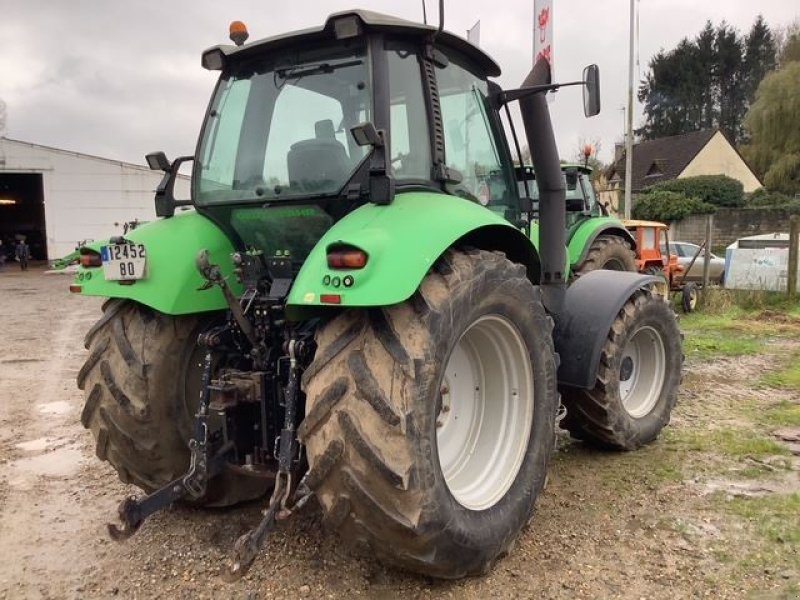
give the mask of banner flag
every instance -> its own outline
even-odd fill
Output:
[[[479,19],[471,29],[467,30],[467,40],[471,43],[476,46],[480,46],[480,21]]]

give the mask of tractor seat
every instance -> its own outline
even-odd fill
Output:
[[[288,176],[291,188],[297,187],[309,192],[322,191],[330,191],[331,184],[339,185],[344,183],[351,169],[350,161],[343,145],[337,139],[324,137],[304,140],[292,144],[287,155]]]

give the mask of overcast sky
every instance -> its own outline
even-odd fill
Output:
[[[254,40],[290,30],[322,24],[327,14],[356,6],[422,21],[421,0],[362,0],[357,4],[342,0],[297,0],[288,3],[271,0],[127,0],[3,0],[0,10],[0,98],[7,104],[7,137],[141,164],[145,153],[162,148],[172,157],[193,152],[202,117],[217,74],[201,69],[200,54],[206,47],[227,42],[227,27],[231,20],[244,20]],[[583,65],[594,62],[600,65],[603,111],[598,117],[584,119],[578,89],[565,87],[551,104],[561,156],[573,159],[580,138],[601,139],[601,159],[610,160],[615,140],[622,139],[627,79],[629,4],[627,0],[554,0],[555,78],[565,81],[579,78]],[[694,36],[708,19],[717,24],[724,19],[745,33],[760,12],[772,28],[784,27],[800,17],[798,0],[644,0],[640,1],[639,73],[644,73],[649,58],[661,48],[670,49],[684,36]],[[504,69],[498,83],[505,87],[518,87],[531,66],[533,0],[448,0],[445,18],[445,28],[461,35],[477,21],[481,20],[481,45]],[[428,0],[429,22],[438,23],[438,1]]]

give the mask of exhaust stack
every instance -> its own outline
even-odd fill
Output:
[[[566,271],[567,267],[566,244],[566,221],[565,188],[561,172],[559,156],[544,92],[520,98],[520,108],[539,192],[539,249],[541,264],[540,282],[544,305],[549,313],[556,315],[562,310],[566,289]],[[539,59],[523,83],[522,88],[550,84],[550,66],[545,60]]]

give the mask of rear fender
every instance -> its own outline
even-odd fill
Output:
[[[364,307],[383,306],[402,303],[413,295],[432,266],[447,249],[455,245],[468,245],[484,249],[503,251],[512,260],[526,265],[533,281],[538,281],[539,267],[538,255],[530,240],[500,215],[480,205],[458,197],[430,192],[408,192],[398,194],[390,205],[365,204],[347,215],[326,232],[310,253],[294,282],[287,301],[287,317],[296,320],[304,319],[331,305],[331,299],[340,307]],[[340,243],[362,249],[368,257],[366,266],[360,269],[334,270],[327,266],[327,249]]]
[[[636,243],[634,238],[618,219],[611,217],[597,217],[584,220],[572,234],[568,243],[568,252],[570,264],[573,268],[584,261],[591,245],[598,236],[603,235],[616,236],[625,240],[634,251],[636,247]]]
[[[558,384],[588,389],[594,387],[600,361],[601,353],[611,327],[619,312],[636,290],[646,288],[659,278],[629,272],[604,270],[590,271],[579,278],[567,289],[563,311],[555,316],[554,345],[560,357]]]
[[[158,220],[136,228],[124,237],[128,240],[144,244],[147,254],[146,277],[128,285],[115,281],[108,281],[104,279],[103,267],[89,268],[79,268],[74,281],[83,295],[130,299],[139,302],[165,314],[178,315],[225,309],[227,305],[220,289],[216,287],[200,291],[205,282],[197,270],[195,264],[196,256],[201,249],[208,249],[212,263],[218,264],[235,294],[241,294],[241,287],[231,275],[233,267],[230,255],[234,250],[230,241],[214,223],[205,217],[193,211],[175,215],[171,218]],[[94,242],[86,246],[98,251],[106,242]]]

